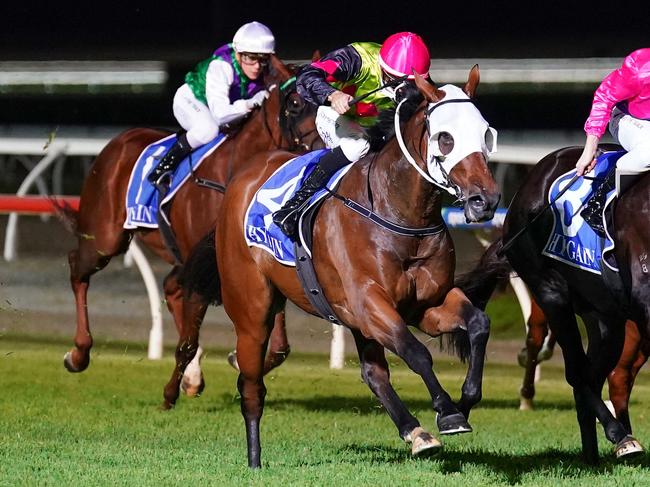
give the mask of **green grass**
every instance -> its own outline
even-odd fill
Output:
[[[357,365],[352,363],[342,371],[329,371],[325,356],[291,357],[286,364],[267,378],[268,396],[262,424],[263,471],[250,471],[246,466],[245,436],[235,386],[236,374],[225,362],[223,354],[212,353],[203,361],[207,387],[201,399],[182,398],[174,411],[159,411],[162,388],[172,369],[172,360],[148,361],[144,349],[127,351],[107,347],[96,351],[89,369],[81,374],[68,374],[60,363],[66,347],[54,344],[5,339],[0,342],[0,371],[3,386],[0,401],[0,485],[392,485],[536,485],[650,485],[650,462],[647,456],[632,464],[619,464],[613,459],[612,448],[599,429],[602,462],[597,468],[584,465],[579,458],[579,435],[570,391],[559,367],[546,366],[538,390],[537,411],[519,412],[517,394],[522,371],[515,366],[492,364],[486,370],[483,401],[470,418],[476,432],[464,436],[444,438],[445,450],[435,459],[412,460],[407,446],[399,438],[392,424],[360,379]],[[434,416],[422,382],[399,362],[392,367],[395,388],[424,426],[435,433]],[[633,423],[642,442],[650,432],[643,419],[650,414],[650,384],[641,373],[631,407]],[[458,394],[465,368],[446,362],[436,367],[440,379],[454,397]]]

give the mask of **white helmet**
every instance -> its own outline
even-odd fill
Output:
[[[236,52],[263,53],[274,53],[275,45],[275,40],[271,31],[268,27],[261,23],[255,21],[242,25],[233,36],[233,47]]]

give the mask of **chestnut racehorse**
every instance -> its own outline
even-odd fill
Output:
[[[165,299],[181,337],[185,328],[192,327],[203,319],[207,303],[194,303],[196,312],[191,321],[183,322],[182,312],[183,294],[178,280],[182,267],[165,245],[158,229],[141,228],[129,230],[122,228],[126,217],[125,197],[130,176],[136,160],[144,147],[170,134],[159,130],[136,127],[113,138],[97,157],[83,186],[78,214],[64,208],[61,215],[78,237],[78,247],[69,253],[70,279],[76,302],[77,323],[73,349],[65,355],[64,365],[70,372],[81,372],[87,368],[93,342],[89,327],[87,308],[87,292],[91,276],[106,266],[113,257],[126,251],[134,235],[154,252],[174,267],[164,280]],[[278,148],[293,150],[305,150],[322,144],[315,128],[315,109],[297,94],[292,70],[273,55],[265,81],[271,95],[234,136],[227,138],[196,171],[196,176],[225,186],[240,167],[242,162],[257,152]],[[190,180],[177,193],[168,215],[181,255],[184,260],[191,249],[214,225],[223,197],[222,191],[199,186]],[[287,355],[283,353],[284,313],[278,313],[276,320],[278,327],[278,353],[272,357],[269,367],[276,365]],[[177,367],[165,390],[166,403],[172,404],[177,397],[181,377],[176,372],[179,368],[185,369],[186,364]],[[191,385],[194,392],[201,392],[203,381],[199,373],[199,380]],[[177,357],[180,361],[185,354],[177,352]]]
[[[643,340],[650,336],[650,281],[647,277],[646,250],[650,246],[647,222],[638,216],[650,213],[650,177],[643,176],[617,200],[614,213],[615,230],[613,236],[616,246],[614,251],[629,304],[619,300],[620,292],[609,287],[600,275],[583,271],[542,255],[542,251],[553,225],[553,214],[545,210],[550,185],[558,177],[574,168],[583,148],[571,147],[555,151],[543,158],[531,171],[511,203],[504,225],[503,236],[488,248],[477,267],[457,282],[476,306],[483,309],[497,282],[514,269],[527,285],[544,314],[563,352],[566,379],[573,389],[581,435],[583,456],[590,464],[598,461],[596,417],[603,426],[607,439],[615,445],[615,453],[618,458],[640,453],[642,448],[622,421],[614,417],[603,402],[601,393],[605,380],[620,359],[624,343],[627,319],[636,322]],[[583,348],[575,314],[582,316],[587,329],[589,345],[586,353]]]
[[[442,191],[454,192],[463,205],[468,222],[492,219],[500,195],[487,166],[487,154],[491,151],[494,134],[471,101],[479,81],[479,70],[475,65],[463,90],[451,85],[438,88],[416,75],[414,90],[402,99],[395,110],[393,135],[379,152],[370,154],[355,164],[339,183],[337,198],[326,199],[316,218],[313,233],[312,258],[324,295],[340,320],[350,329],[356,341],[363,379],[381,402],[414,455],[439,451],[441,443],[421,427],[402,402],[390,383],[385,348],[393,352],[423,379],[430,394],[441,434],[472,431],[467,420],[471,408],[481,399],[485,348],[489,333],[489,321],[484,313],[476,309],[453,283],[455,264],[454,247],[441,215]],[[275,315],[283,310],[288,298],[306,312],[317,314],[301,287],[295,268],[281,264],[261,248],[247,246],[243,231],[244,216],[253,196],[267,178],[293,155],[279,151],[254,156],[229,184],[216,227],[216,248],[221,298],[237,332],[237,355],[240,371],[238,386],[247,437],[248,466],[261,467],[259,427],[264,405],[264,357]],[[408,329],[410,324],[432,336],[453,332],[461,334],[469,348],[469,367],[459,403],[453,402],[432,371],[432,356]],[[371,209],[380,218],[411,229],[439,227],[437,233],[416,237],[397,234],[350,210],[340,200],[343,196]],[[411,111],[407,117],[399,114],[402,106]]]

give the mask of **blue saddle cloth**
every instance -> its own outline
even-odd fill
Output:
[[[146,177],[176,141],[177,136],[173,134],[147,146],[140,155],[133,168],[127,189],[126,200],[127,215],[124,228],[131,229],[139,227],[158,228],[157,218],[159,193],[156,188],[148,181]],[[162,203],[167,203],[189,178],[192,170],[196,170],[207,156],[213,152],[227,137],[220,133],[216,138],[207,144],[198,148],[182,161],[173,174],[169,191]]]
[[[554,217],[554,226],[542,253],[549,257],[592,273],[601,274],[601,261],[613,270],[618,271],[607,259],[603,259],[603,254],[614,249],[614,242],[606,231],[607,237],[604,242],[583,219],[579,214],[592,192],[592,179],[581,178],[573,183],[572,187],[551,206]],[[593,175],[597,178],[605,178],[625,151],[606,152],[598,158]],[[575,175],[577,170],[573,169],[555,180],[550,189],[548,197],[550,203]],[[615,198],[615,189],[607,194],[607,206]]]
[[[278,210],[291,198],[307,176],[311,173],[318,161],[330,149],[322,149],[311,152],[288,161],[274,172],[266,182],[258,189],[247,210],[244,220],[244,226],[246,242],[250,246],[260,247],[275,257],[277,261],[286,265],[295,266],[294,244],[272,221],[272,213]],[[333,189],[351,167],[351,163],[335,173],[327,184],[327,188]],[[322,189],[313,195],[306,208],[310,207],[328,194],[328,189]]]

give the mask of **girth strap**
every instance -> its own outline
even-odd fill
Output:
[[[337,317],[334,311],[328,302],[318,281],[312,260],[298,238],[294,245],[294,250],[296,258],[296,270],[303,289],[309,301],[321,317],[334,324],[341,325],[343,324]]]

